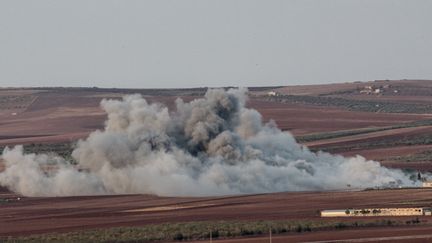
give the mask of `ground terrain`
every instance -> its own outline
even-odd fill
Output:
[[[374,159],[395,167],[406,168],[415,168],[425,170],[432,169],[429,165],[432,157],[428,152],[432,144],[432,81],[422,80],[409,80],[387,81],[345,83],[338,84],[251,88],[248,106],[256,109],[262,114],[265,121],[274,120],[281,129],[293,133],[301,142],[315,150],[321,150],[348,155],[359,154],[369,159]],[[47,144],[70,143],[85,137],[94,130],[103,128],[105,116],[99,105],[102,98],[119,98],[126,94],[140,93],[151,102],[162,102],[172,109],[175,99],[180,98],[188,101],[203,95],[205,88],[174,90],[145,90],[82,88],[34,88],[32,89],[0,89],[0,146],[11,146],[17,144]],[[360,93],[365,87],[380,88],[381,94],[370,94]],[[266,95],[270,91],[276,92],[277,96]],[[377,153],[377,149],[386,151],[386,153]]]
[[[391,235],[401,230],[426,232],[432,230],[432,220],[430,216],[414,217],[374,217],[340,218],[320,218],[319,210],[332,208],[393,207],[412,207],[423,206],[430,203],[432,195],[432,189],[395,189],[389,190],[306,192],[298,192],[199,198],[179,198],[159,197],[147,195],[91,196],[52,198],[22,198],[4,191],[0,195],[2,202],[0,209],[0,236],[22,236],[52,232],[62,233],[79,230],[108,229],[114,227],[136,226],[143,227],[168,223],[172,224],[190,222],[239,222],[268,222],[275,230],[279,227],[288,227],[288,231],[274,232],[275,236],[280,234],[284,237],[292,237],[299,241],[317,239],[314,235],[318,234],[331,239],[333,233],[341,234],[345,237],[355,237],[360,230],[372,230],[377,227],[385,229]],[[220,223],[208,224],[214,228],[223,227]],[[341,233],[346,229],[352,229],[352,232]],[[253,232],[259,236],[267,232]],[[303,226],[303,230],[298,231],[299,224]],[[181,231],[181,227],[174,229]]]
[[[432,171],[432,81],[422,80],[399,80],[393,81],[381,80],[377,81],[336,84],[250,88],[248,106],[257,109],[263,116],[264,121],[274,120],[281,129],[292,133],[298,141],[315,151],[322,150],[347,156],[359,155],[381,162],[384,166],[425,172]],[[26,236],[31,234],[51,232],[66,232],[78,230],[196,221],[232,220],[249,221],[255,220],[324,221],[317,216],[317,210],[348,207],[375,206],[432,206],[432,190],[422,189],[355,192],[309,192],[209,198],[163,198],[141,195],[59,198],[22,198],[2,188],[0,195],[0,236]],[[134,90],[126,89],[70,88],[2,88],[0,92],[0,147],[24,144],[27,152],[55,152],[67,158],[78,139],[83,138],[96,129],[103,129],[105,115],[99,105],[102,98],[119,98],[126,94],[140,93],[151,102],[162,102],[172,109],[175,100],[179,97],[188,101],[202,96],[206,88],[168,90],[148,89]],[[403,225],[379,226],[383,230],[374,232],[374,228],[352,228],[340,230],[321,230],[298,234],[291,232],[278,236],[274,242],[299,241],[316,241],[322,239],[342,239],[363,238],[359,232],[367,232],[371,236],[386,236],[405,234],[427,235],[432,228],[431,219],[423,216],[421,225],[415,226],[404,224],[413,217],[401,221]],[[398,239],[402,242],[422,242],[409,239]],[[263,242],[261,238],[254,238],[254,242]],[[352,223],[350,219],[340,219],[344,222]],[[143,211],[126,211],[136,209],[147,209]],[[4,168],[0,161],[0,171]]]

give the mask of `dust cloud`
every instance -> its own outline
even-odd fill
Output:
[[[333,190],[356,188],[399,186],[411,186],[418,182],[411,180],[410,176],[399,170],[385,168],[377,162],[368,160],[360,156],[347,158],[322,152],[315,153],[297,143],[292,135],[277,128],[274,122],[263,123],[260,113],[245,106],[247,99],[247,89],[211,89],[201,98],[188,102],[177,99],[173,112],[159,103],[149,103],[139,95],[126,96],[121,100],[102,100],[101,105],[108,115],[104,130],[93,131],[87,138],[78,142],[72,154],[77,166],[57,156],[42,154],[24,154],[22,145],[5,149],[2,156],[6,169],[0,173],[0,184],[19,194],[27,196],[62,196],[139,193],[166,196],[200,196],[314,190]]]

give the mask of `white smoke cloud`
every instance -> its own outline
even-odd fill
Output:
[[[297,143],[291,134],[281,131],[271,122],[263,125],[261,116],[256,110],[245,108],[246,98],[246,89],[232,89],[228,91],[214,89],[207,92],[204,98],[185,103],[180,98],[176,102],[176,110],[170,113],[166,107],[159,104],[150,104],[139,95],[126,96],[121,100],[104,100],[100,103],[109,116],[104,130],[91,133],[87,139],[79,141],[77,147],[72,154],[79,166],[73,166],[62,158],[50,155],[24,154],[22,146],[4,150],[2,157],[7,168],[0,174],[0,184],[17,193],[28,196],[58,196],[141,193],[168,196],[194,196],[310,190],[346,189],[348,184],[355,188],[361,188],[394,185],[409,186],[415,183],[401,171],[382,167],[378,162],[365,160],[362,156],[346,158],[321,152],[317,153],[310,152],[308,148]]]

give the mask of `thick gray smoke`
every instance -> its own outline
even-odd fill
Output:
[[[402,171],[389,169],[381,166],[378,162],[368,161],[361,156],[346,158],[325,153],[312,153],[305,147],[297,143],[291,134],[281,131],[272,122],[263,124],[261,115],[255,110],[246,108],[245,103],[247,98],[243,89],[232,89],[228,91],[214,89],[207,92],[204,98],[185,103],[180,98],[176,102],[176,110],[170,113],[167,108],[159,104],[150,104],[139,95],[126,96],[121,100],[104,100],[100,103],[109,116],[104,130],[94,132],[86,139],[79,142],[72,155],[79,165],[73,166],[62,158],[48,155],[23,154],[22,146],[4,150],[2,157],[7,167],[0,175],[0,185],[26,196],[67,196],[74,195],[142,193],[169,196],[194,196],[285,191],[347,189],[348,184],[355,188],[395,185],[408,186],[414,183]]]

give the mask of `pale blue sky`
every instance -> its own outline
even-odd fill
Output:
[[[334,1],[318,0],[314,1],[238,0],[157,0],[151,1],[113,0],[0,0],[0,86],[86,86],[151,88],[155,87],[238,86],[282,85],[339,82],[362,80],[415,78],[432,79],[432,1],[408,0],[363,0],[359,1],[341,0]]]

